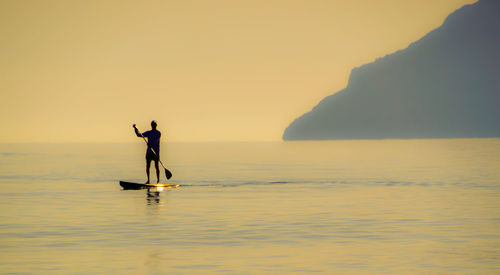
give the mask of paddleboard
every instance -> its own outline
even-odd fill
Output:
[[[123,181],[121,181],[119,182],[123,189],[137,189],[156,188],[162,187],[165,188],[175,188],[179,186],[179,184],[174,183],[170,182],[166,183],[150,184],[139,183]]]

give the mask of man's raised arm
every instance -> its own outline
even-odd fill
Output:
[[[143,137],[143,136],[138,130],[136,127],[136,124],[133,124],[133,127],[138,138],[139,137]]]

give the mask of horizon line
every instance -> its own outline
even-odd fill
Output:
[[[284,143],[307,142],[325,142],[338,141],[342,142],[347,141],[377,141],[400,140],[443,140],[450,139],[457,140],[464,139],[462,140],[479,139],[500,139],[500,137],[446,137],[442,138],[391,138],[369,139],[335,139],[313,140],[240,140],[200,141],[161,141],[161,143],[186,143],[190,144],[199,143]],[[136,141],[19,141],[15,142],[9,141],[0,141],[0,144],[129,144],[136,143]]]

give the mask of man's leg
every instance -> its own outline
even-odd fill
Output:
[[[150,167],[151,159],[146,159],[146,166],[147,180],[146,184],[149,184],[150,182]]]
[[[160,181],[160,172],[158,164],[159,161],[157,160],[155,160],[155,167],[156,169],[157,183],[161,182]]]

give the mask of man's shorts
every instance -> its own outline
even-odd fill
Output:
[[[146,156],[146,160],[149,161],[158,161],[159,159],[156,154],[155,154],[151,151],[147,151]]]

